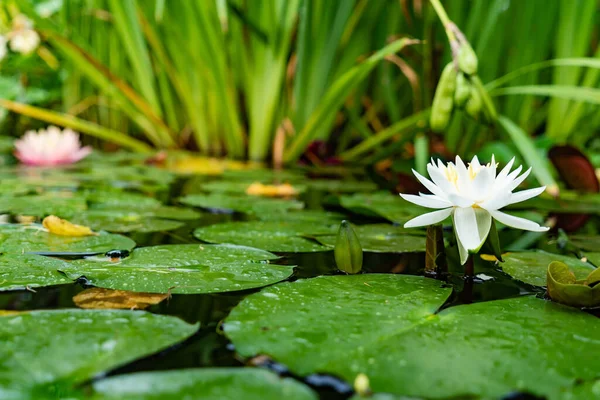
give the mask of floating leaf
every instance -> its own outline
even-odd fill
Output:
[[[73,281],[59,271],[67,267],[67,263],[64,261],[38,255],[28,254],[0,254],[0,291],[15,290],[21,290],[53,285],[72,283]]]
[[[529,251],[527,252],[516,252],[503,255],[504,262],[498,264],[504,272],[521,281],[532,285],[541,286],[545,286],[548,266],[552,261],[559,261],[564,263],[572,269],[577,279],[585,279],[593,268],[592,266],[575,258],[541,251]]]
[[[291,210],[298,210],[304,208],[304,203],[294,200],[271,199],[253,196],[234,196],[215,193],[206,195],[195,194],[184,196],[178,200],[184,204],[222,212],[237,212],[253,214],[274,213],[282,213]]]
[[[119,235],[100,232],[95,236],[68,237],[54,234],[48,232],[39,225],[0,224],[0,252],[13,253],[33,253],[53,255],[57,254],[66,254],[81,253],[92,254],[103,253],[113,249],[126,250],[132,250],[135,246],[135,242],[129,238]]]
[[[77,225],[53,215],[51,215],[44,218],[42,222],[43,227],[47,229],[49,233],[57,235],[70,237],[93,236],[98,235],[95,233],[87,226]]]
[[[371,225],[359,225],[354,227],[364,251],[369,252],[394,253],[415,252],[425,251],[425,245],[426,241],[425,237],[416,235],[419,231],[405,229],[387,224],[373,224]],[[322,235],[320,236],[314,236],[316,240],[326,246],[335,247],[335,235]]]
[[[262,400],[315,400],[319,397],[309,388],[290,378],[281,378],[274,374],[265,370],[248,368],[204,368],[168,371],[148,372],[114,376],[94,382],[92,400],[120,400],[126,398],[132,400],[146,400],[163,398],[182,399],[204,399],[235,400],[239,399]]]
[[[116,191],[96,191],[87,194],[87,199],[95,209],[114,209],[123,208],[146,209],[158,208],[163,205],[160,201],[154,198],[135,193]]]
[[[296,211],[291,211],[284,213],[266,213],[253,215],[258,219],[264,221],[277,221],[300,222],[311,222],[329,225],[336,225],[346,218],[344,214],[333,212],[318,210],[300,210]]]
[[[547,288],[549,297],[556,302],[570,306],[577,307],[593,307],[600,306],[600,285],[597,284],[600,279],[600,275],[599,270],[592,271],[585,281],[578,281],[567,265],[559,261],[555,261],[550,263],[547,269]]]
[[[583,194],[574,192],[562,191],[559,199],[555,199],[551,198],[537,197],[523,202],[510,205],[509,208],[520,209],[532,209],[537,211],[556,212],[571,214],[595,214],[600,215],[600,194],[595,193],[591,194]]]
[[[414,217],[422,214],[423,210],[402,199],[400,196],[396,196],[386,192],[378,192],[370,194],[365,194],[359,193],[351,195],[344,195],[340,196],[340,205],[350,211],[359,214],[369,216],[377,216],[398,224],[403,224]]]
[[[73,280],[83,276],[92,286],[120,290],[154,293],[178,293],[183,294],[214,293],[243,290],[265,286],[288,278],[293,273],[293,266],[276,265],[264,262],[278,258],[274,254],[254,248],[230,245],[165,245],[146,247],[135,249],[128,258],[114,261],[105,257],[92,257],[71,262],[63,272]]]
[[[16,196],[0,196],[0,213],[6,213],[42,217],[49,215],[56,215],[62,218],[69,218],[87,209],[87,205],[85,197],[69,192],[50,192],[40,195]]]
[[[335,193],[346,193],[369,192],[377,191],[377,186],[375,183],[367,181],[332,180],[320,179],[312,180],[307,182],[308,187],[312,190]]]
[[[148,307],[159,303],[168,297],[168,294],[143,293],[127,291],[98,288],[89,288],[79,293],[73,297],[73,301],[78,307],[86,309],[138,309],[142,310]]]
[[[523,297],[456,306],[435,313],[451,293],[437,281],[413,276],[369,274],[365,275],[326,276],[275,285],[247,297],[233,310],[223,325],[224,330],[242,356],[249,357],[258,354],[268,354],[300,376],[316,373],[330,373],[352,382],[359,373],[367,374],[373,391],[423,398],[500,398],[516,390],[542,396],[558,395],[564,388],[572,387],[580,379],[584,381],[596,378],[600,363],[597,353],[600,336],[600,319],[586,313],[533,297]]]
[[[293,186],[288,183],[280,184],[263,184],[259,182],[255,182],[248,186],[245,191],[246,194],[254,196],[271,197],[281,197],[285,198],[297,196],[300,192],[301,189],[297,186]]]
[[[119,232],[123,233],[130,232],[152,232],[167,231],[177,229],[184,225],[182,222],[165,219],[155,218],[153,211],[145,211],[137,212],[133,210],[110,210],[90,210],[79,214],[72,219],[76,222],[90,226],[98,230],[105,230],[111,232]]]
[[[75,385],[83,382],[100,373],[168,347],[190,336],[197,330],[198,326],[188,324],[177,318],[152,314],[141,311],[95,310],[65,310],[35,311],[0,317],[0,392],[3,398],[60,398]]]
[[[337,225],[316,224],[312,222],[292,221],[249,221],[247,222],[229,222],[197,228],[194,232],[194,237],[210,243],[228,243],[253,247],[276,252],[309,252],[330,251],[330,247],[322,245],[306,236],[313,236],[323,234],[333,235],[334,244]]]
[[[600,250],[600,235],[595,236],[587,235],[574,235],[569,237],[569,240],[577,247],[583,250],[587,250],[591,251],[596,250]]]

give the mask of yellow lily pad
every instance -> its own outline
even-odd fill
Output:
[[[88,309],[146,309],[148,306],[158,304],[169,296],[168,294],[152,293],[144,293],[120,290],[115,290],[100,288],[89,288],[74,296],[73,300],[76,305],[81,308]]]
[[[94,236],[99,235],[92,231],[89,227],[81,225],[77,225],[53,215],[45,217],[42,224],[49,232],[57,235],[74,237],[89,236]]]
[[[288,183],[270,185],[272,184],[263,184],[259,182],[255,182],[248,186],[246,190],[246,194],[255,196],[272,197],[291,197],[296,196],[300,193],[298,190]]]

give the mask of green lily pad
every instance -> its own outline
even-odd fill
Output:
[[[600,252],[586,252],[585,255],[588,261],[595,265],[596,267],[600,267]]]
[[[95,230],[101,230],[124,233],[131,232],[152,232],[167,231],[177,229],[184,225],[182,222],[164,219],[150,217],[143,214],[132,211],[100,210],[90,210],[73,217],[72,222],[90,227]]]
[[[569,237],[569,240],[577,247],[583,250],[593,251],[600,249],[600,235],[595,236],[587,235],[574,235]]]
[[[600,285],[597,284],[600,279],[600,269],[594,270],[589,274],[585,280],[578,280],[565,263],[555,261],[550,263],[547,269],[547,288],[549,297],[553,300],[562,304],[575,307],[595,307],[600,306]]]
[[[578,379],[587,380],[595,378],[599,369],[600,320],[586,313],[533,297],[522,297],[451,307],[435,313],[450,295],[450,289],[441,287],[440,282],[421,277],[371,274],[347,276],[326,276],[275,285],[247,297],[234,309],[224,323],[224,330],[242,356],[248,357],[258,354],[268,354],[301,376],[317,372],[335,374],[352,383],[359,372],[368,375],[372,391],[426,398],[450,398],[473,397],[499,398],[514,391],[524,391],[540,396],[550,396],[574,385]]]
[[[177,399],[200,400],[236,400],[240,399],[257,400],[278,400],[282,399],[293,400],[315,400],[319,397],[308,387],[289,378],[280,378],[274,374],[265,370],[246,368],[206,368],[202,369],[194,369],[139,373],[116,376],[98,381],[93,384],[94,393],[91,398],[95,400],[110,400],[114,399],[143,400]]]
[[[307,182],[309,188],[312,190],[335,193],[346,193],[369,192],[377,191],[377,186],[375,183],[367,181],[357,181],[335,180],[317,179],[319,180],[311,180]]]
[[[201,190],[212,193],[230,194],[237,195],[245,195],[248,188],[254,182],[248,181],[212,181],[201,184]],[[306,185],[302,185],[294,184],[293,187],[298,194],[302,193],[306,191]]]
[[[304,208],[304,203],[294,200],[273,199],[254,196],[234,196],[216,193],[206,195],[194,194],[185,196],[179,199],[180,203],[196,207],[223,212],[238,212],[252,214],[277,213],[281,213],[293,210],[298,210]]]
[[[312,222],[289,221],[250,221],[246,222],[233,222],[217,224],[198,228],[193,232],[195,237],[209,243],[228,243],[253,247],[276,252],[309,252],[330,251],[329,247],[322,245],[308,237],[324,234],[334,234],[337,230],[338,224],[316,224]]]
[[[95,209],[114,209],[122,207],[126,208],[142,209],[157,208],[163,205],[159,200],[136,193],[117,191],[96,191],[88,194],[87,199]]]
[[[564,263],[569,266],[574,273],[577,279],[585,279],[593,268],[590,264],[581,261],[576,258],[540,251],[522,252],[508,253],[503,256],[504,262],[498,264],[502,269],[506,273],[514,278],[526,283],[537,286],[546,286],[546,281],[548,265],[554,261],[559,261]]]
[[[360,241],[363,251],[370,252],[395,253],[414,252],[420,252],[425,251],[426,237],[414,235],[410,233],[417,233],[417,230],[410,230],[386,224],[374,224],[372,225],[364,225],[354,226],[354,229]],[[336,239],[336,235],[328,235],[326,236],[316,236],[315,239],[325,246],[335,247]]]
[[[600,398],[600,379],[595,379],[588,382],[584,382],[579,384],[575,386],[564,390],[559,394],[551,397],[551,400],[587,400]]]
[[[333,212],[318,210],[300,210],[298,211],[291,211],[284,213],[267,213],[255,215],[255,217],[263,221],[310,222],[324,224],[338,224],[343,220],[347,218],[344,214]]]
[[[38,287],[70,283],[73,281],[60,272],[68,264],[64,261],[38,255],[26,254],[0,254],[0,291],[16,290],[20,290]]]
[[[390,221],[401,225],[413,218],[426,212],[424,208],[416,206],[404,200],[398,195],[394,195],[387,192],[375,192],[377,193],[367,194],[359,193],[351,195],[342,195],[339,199],[341,206],[350,211],[362,215],[384,218]]]
[[[0,197],[0,213],[8,213],[16,215],[23,215],[39,217],[41,218],[50,215],[54,215],[68,219],[74,215],[87,209],[87,204],[84,197],[70,192],[50,192],[40,195],[14,196],[5,195]]]
[[[84,276],[91,285],[104,288],[154,293],[170,293],[191,294],[235,291],[261,287],[281,281],[289,277],[293,271],[293,266],[276,265],[267,262],[278,258],[274,254],[254,248],[230,245],[165,245],[146,247],[135,249],[130,256],[115,263],[106,257],[91,257],[86,259],[73,261],[63,272],[72,279]]]
[[[14,224],[0,224],[0,252],[21,254],[24,253],[34,253],[52,255],[56,253],[62,254],[79,253],[87,253],[91,254],[102,253],[115,249],[124,250],[131,250],[135,247],[136,243],[129,238],[120,235],[101,232],[95,236],[70,237],[53,234],[48,232],[39,225],[35,224],[30,225]]]
[[[283,183],[289,182],[290,183],[301,181],[306,181],[305,174],[299,171],[287,170],[279,170],[259,168],[257,169],[248,169],[226,170],[223,174],[223,178],[231,180],[238,180],[254,182],[259,182],[264,184]]]
[[[109,370],[146,355],[152,354],[187,338],[197,330],[198,326],[188,324],[177,318],[152,314],[141,311],[93,310],[65,310],[37,311],[0,316],[0,396],[5,399],[42,398],[59,398],[77,384],[84,382],[100,372]]]

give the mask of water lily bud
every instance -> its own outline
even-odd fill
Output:
[[[334,250],[334,255],[337,266],[340,270],[350,274],[356,274],[362,270],[363,254],[362,247],[356,234],[351,225],[348,221],[344,220],[341,224],[338,233],[336,243]]]
[[[370,383],[367,375],[363,373],[361,373],[356,376],[354,383],[354,389],[357,394],[362,397],[366,397],[371,395],[372,393],[370,386]]]
[[[467,77],[461,72],[459,72],[456,79],[456,89],[454,97],[455,105],[458,107],[463,107],[466,103],[470,97],[471,93],[471,85]]]
[[[440,78],[433,100],[430,118],[430,127],[433,131],[438,132],[443,131],[448,125],[450,121],[454,104],[454,96],[456,85],[456,80],[457,72],[452,62],[450,62],[445,67]]]
[[[469,75],[476,75],[478,68],[478,59],[472,47],[467,43],[463,43],[460,48],[458,55],[458,62],[460,70]]]

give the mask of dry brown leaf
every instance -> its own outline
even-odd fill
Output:
[[[250,185],[246,190],[246,194],[255,196],[272,197],[290,197],[298,195],[298,191],[294,187],[288,183],[275,185],[265,185],[259,182],[255,182]]]
[[[168,294],[147,293],[116,290],[100,288],[90,288],[81,292],[73,297],[73,301],[78,307],[86,309],[138,309],[142,310],[151,305],[158,304],[169,296]]]
[[[88,227],[80,225],[77,225],[53,215],[45,217],[42,223],[43,225],[49,232],[57,235],[74,237],[87,236],[98,235],[94,232]]]

